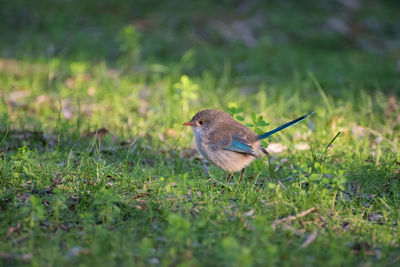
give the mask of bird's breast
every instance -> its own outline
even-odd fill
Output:
[[[193,129],[197,145],[199,151],[205,158],[209,160],[208,154],[208,150],[207,146],[204,141],[203,134],[203,133],[196,129]]]
[[[244,168],[249,164],[255,159],[252,155],[248,154],[240,153],[223,149],[216,147],[211,144],[209,144],[202,134],[195,131],[195,137],[199,152],[207,159],[225,171],[234,172],[238,171]]]
[[[211,161],[216,165],[226,171],[233,172],[239,171],[240,170],[244,168],[248,165],[256,158],[249,154],[245,154],[227,150],[217,150],[215,151],[214,151],[208,155],[210,161]]]

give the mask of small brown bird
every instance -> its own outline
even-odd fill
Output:
[[[192,127],[196,140],[197,145],[200,152],[205,158],[224,170],[229,172],[227,182],[228,184],[234,173],[241,170],[239,182],[241,181],[244,173],[245,167],[249,165],[255,158],[259,158],[263,154],[269,154],[261,144],[260,141],[281,130],[303,120],[309,116],[312,112],[298,118],[262,135],[258,135],[248,128],[234,119],[228,114],[222,111],[213,109],[199,111],[189,122],[185,122],[183,125]]]

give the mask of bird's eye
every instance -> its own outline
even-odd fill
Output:
[[[199,121],[199,123],[201,126],[204,122],[203,121]]]

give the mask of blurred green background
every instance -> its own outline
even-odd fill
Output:
[[[399,1],[356,0],[342,1],[231,1],[198,1],[90,1],[3,1],[0,12],[1,48],[0,55],[4,59],[47,62],[57,58],[61,61],[94,63],[105,62],[111,67],[127,67],[127,72],[157,65],[169,67],[182,61],[182,56],[190,50],[192,55],[184,68],[185,73],[200,75],[206,71],[221,74],[229,64],[229,74],[243,82],[256,84],[263,82],[276,84],[289,82],[297,75],[301,78],[308,72],[312,72],[330,93],[337,92],[339,88],[355,86],[371,90],[382,90],[393,93],[399,90],[398,76],[399,72]]]
[[[78,118],[77,101],[91,114],[90,105],[106,99],[118,98],[125,91],[124,97],[147,99],[148,95],[161,96],[149,106],[157,113],[168,103],[166,95],[176,93],[173,87],[184,73],[201,85],[199,89],[217,97],[215,104],[206,97],[196,98],[191,107],[220,106],[227,108],[230,92],[237,92],[244,97],[264,90],[271,100],[284,102],[282,110],[296,109],[290,99],[294,92],[304,99],[306,108],[314,109],[311,104],[321,100],[316,85],[334,99],[343,99],[357,107],[361,91],[374,95],[380,92],[387,96],[398,95],[400,88],[399,76],[400,68],[400,32],[398,11],[400,4],[396,1],[367,1],[355,0],[322,1],[206,1],[192,2],[182,1],[38,1],[4,1],[0,10],[0,58],[0,77],[2,97],[8,103],[52,102],[53,111],[61,106],[56,103],[61,101],[64,108],[71,106],[67,117]],[[119,124],[93,119],[89,124],[114,128]],[[146,105],[135,98],[129,105],[134,110]],[[8,119],[3,110],[3,130]],[[140,85],[141,89],[125,88]],[[137,95],[129,95],[129,89]]]

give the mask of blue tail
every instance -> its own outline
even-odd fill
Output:
[[[303,120],[316,111],[313,111],[296,119],[281,126],[280,126],[273,130],[258,136],[258,140],[261,140],[266,138],[273,134],[290,126]]]

